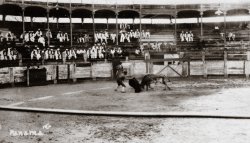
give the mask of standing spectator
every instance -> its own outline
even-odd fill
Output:
[[[62,32],[60,30],[59,33],[57,35],[57,39],[60,43],[64,41],[64,37]]]
[[[121,33],[120,42],[123,43],[125,39],[125,36],[123,32],[121,30],[120,35]]]
[[[116,34],[112,33],[110,35],[111,39],[113,42],[114,44],[116,40]]]
[[[189,33],[187,32],[186,32],[184,37],[185,37],[186,42],[190,41],[189,40],[189,36],[188,38]]]
[[[63,38],[64,43],[65,42],[69,42],[69,37],[67,33],[64,33]]]
[[[193,42],[193,36],[194,36],[191,30],[189,34],[190,35],[189,40],[191,42]]]
[[[41,43],[44,48],[45,46],[45,39],[42,35],[40,38],[39,36],[38,43]]]

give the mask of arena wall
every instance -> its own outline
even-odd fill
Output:
[[[205,62],[201,61],[191,61],[189,65],[187,62],[182,62],[177,64],[165,65],[167,64],[161,65],[148,64],[143,60],[138,60],[132,61],[124,61],[123,64],[125,70],[127,70],[129,78],[133,76],[139,78],[148,73],[152,73],[156,74],[158,73],[166,75],[170,77],[187,77],[190,69],[190,76],[202,76],[206,77],[208,75],[222,75],[220,76],[229,75],[245,75],[248,77],[250,73],[250,61],[225,61],[208,61]],[[69,79],[75,81],[78,79],[82,79],[87,78],[91,79],[100,78],[113,78],[112,63],[110,62],[96,62],[98,63],[93,63],[88,66],[80,66],[74,63],[69,64],[53,65],[32,66],[28,69],[35,69],[40,68],[38,69],[46,68],[46,81],[53,81]],[[11,84],[23,82],[27,82],[27,77],[26,73],[27,67],[6,67],[4,68],[0,68],[0,84]],[[147,72],[147,65],[150,68]]]

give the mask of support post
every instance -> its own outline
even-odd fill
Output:
[[[34,24],[33,23],[33,17],[30,17],[31,21],[31,27],[32,29]]]
[[[67,64],[67,79],[69,83],[70,81],[70,72],[71,74],[70,68],[70,64]]]
[[[90,73],[91,71],[91,76],[92,80],[96,80],[96,78],[93,73],[94,73],[93,70],[94,70],[93,65],[93,63],[91,63],[91,69]]]
[[[151,69],[150,70],[150,65],[151,63],[147,60],[150,60],[150,55],[148,51],[145,53],[146,67],[146,73],[149,74]]]
[[[73,64],[73,69],[72,74],[73,82],[76,83],[77,82],[77,78],[75,77],[76,71],[76,64]]]
[[[6,14],[3,14],[2,16],[2,20],[3,26],[5,26],[6,16]]]
[[[188,77],[192,76],[191,75],[191,73],[190,70],[191,72],[190,68],[191,66],[190,61],[191,61],[189,57],[188,62]]]
[[[13,67],[11,67],[9,68],[10,76],[10,82],[12,87],[14,87],[15,86],[14,81],[14,72]]]
[[[49,18],[49,7],[47,5],[47,34],[49,35],[46,35],[48,39],[48,43],[47,43],[49,48],[50,44],[50,31]]]
[[[106,22],[107,25],[106,26],[107,31],[109,28],[108,17],[107,20],[107,24]]]
[[[23,45],[25,41],[24,35],[25,33],[25,22],[24,17],[25,11],[25,7],[23,5],[22,10],[22,28],[23,32],[22,30],[23,34]]]
[[[29,67],[27,67],[27,86],[30,86],[30,74]]]
[[[249,79],[250,69],[250,50],[247,50],[247,60],[245,62],[245,69],[244,72],[245,70],[246,79]]]
[[[225,10],[223,14],[224,14],[224,51],[226,48],[226,33],[227,35],[226,30],[226,16],[227,12]]]
[[[228,77],[228,73],[227,68],[228,67],[227,64],[227,55],[228,57],[227,52],[225,49],[224,54],[224,77],[227,78]]]
[[[17,65],[22,66],[23,65],[22,62],[22,54],[18,53],[18,60],[19,64]]]
[[[202,55],[203,69],[203,77],[206,78],[207,78],[207,68],[205,58],[205,51],[202,51]]]
[[[201,34],[200,32],[201,41],[203,41],[203,11],[200,11],[201,20],[200,22]]]
[[[118,17],[119,13],[117,11],[116,14],[116,44],[118,47],[119,43],[119,38],[118,25]]]
[[[58,68],[59,70],[58,65],[54,65],[53,68],[53,83],[56,84],[57,84],[58,78]]]
[[[56,22],[57,26],[56,24],[58,30],[59,28],[59,18],[58,16],[56,20],[57,24]]]
[[[141,23],[142,15],[142,8],[141,7],[143,6],[140,5],[139,20],[140,18],[140,28],[139,26],[140,30],[140,38],[139,36],[140,40],[139,38],[140,42],[139,40],[140,44],[141,47],[142,43],[142,21]]]
[[[95,43],[95,37],[96,39],[95,34],[95,19],[94,21],[95,17],[94,4],[93,6],[92,18],[93,22],[93,43]]]
[[[69,13],[70,23],[70,45],[72,48],[73,44],[73,33],[72,20],[72,11],[71,0],[70,1],[70,9]]]
[[[177,43],[177,22],[176,24],[177,15],[176,4],[175,6],[175,14],[174,19],[175,17],[175,21],[174,25],[175,23],[174,31],[175,43]]]

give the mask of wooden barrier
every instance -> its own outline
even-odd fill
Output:
[[[227,56],[227,51],[224,51],[224,77],[227,78],[228,76],[228,69],[227,71],[228,67],[227,58],[228,54]]]
[[[250,51],[247,51],[247,60],[228,60],[228,51],[224,52],[224,60],[206,60],[206,52],[204,51],[199,53],[203,56],[201,56],[200,60],[195,60],[191,61],[187,58],[183,59],[184,58],[175,59],[177,58],[169,59],[153,59],[137,60],[133,61],[131,60],[123,62],[124,69],[128,70],[128,76],[141,77],[146,74],[151,73],[156,73],[160,71],[164,74],[173,77],[179,77],[194,76],[199,75],[205,78],[210,75],[220,75],[226,77],[229,75],[234,75],[245,74],[247,79],[249,78],[250,72]],[[58,80],[65,80],[70,81],[77,82],[77,79],[84,78],[91,78],[94,80],[97,78],[112,78],[112,63],[107,61],[105,62],[97,62],[89,64],[85,62],[83,63],[72,63],[62,64],[56,63],[53,65],[41,65],[39,68],[46,68],[47,72],[47,81],[51,81],[55,84],[58,83]],[[38,68],[38,66],[27,67],[23,66],[23,67],[0,68],[0,84],[11,84],[13,87],[15,83],[26,82],[28,86],[30,85],[29,76],[29,69]],[[163,62],[167,63],[167,61],[179,61],[179,63],[168,65],[158,65],[152,63],[156,62]],[[23,72],[27,70],[27,77]]]

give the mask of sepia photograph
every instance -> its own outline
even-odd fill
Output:
[[[250,0],[0,0],[0,143],[250,143],[250,137]]]

